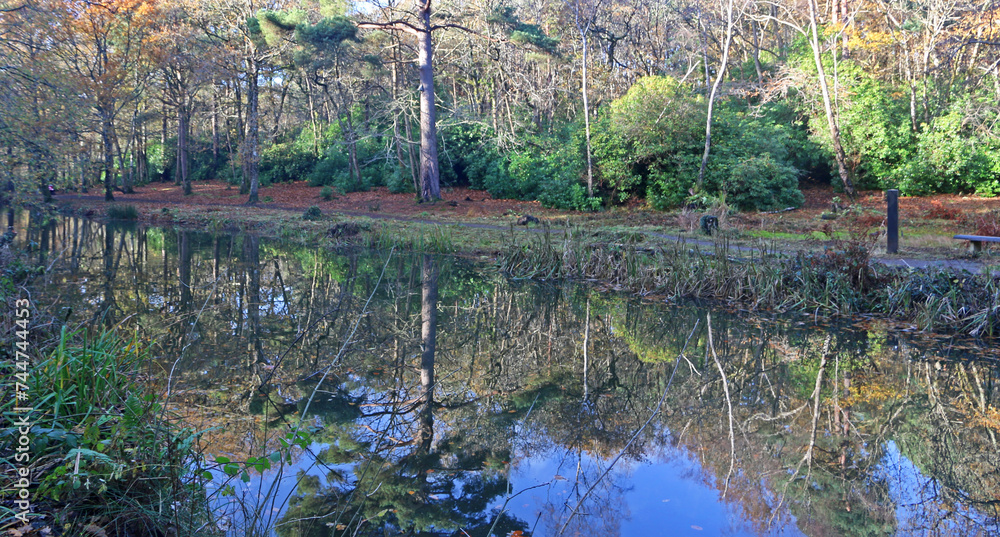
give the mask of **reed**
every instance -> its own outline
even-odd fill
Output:
[[[369,247],[380,249],[394,249],[430,253],[452,253],[460,250],[454,237],[447,227],[435,224],[419,224],[412,228],[400,226],[396,223],[379,222],[373,223],[364,235],[364,244]]]
[[[112,204],[107,207],[106,213],[108,218],[112,220],[128,220],[132,221],[137,220],[139,216],[139,212],[135,205],[127,204]]]
[[[749,310],[804,311],[820,316],[844,316],[871,313],[914,324],[923,331],[956,331],[975,336],[989,336],[1000,331],[1000,287],[993,277],[943,270],[930,274],[884,266],[872,261],[870,244],[848,240],[820,254],[777,255],[772,244],[762,242],[747,251],[733,248],[723,236],[710,247],[693,246],[680,242],[651,250],[641,250],[627,244],[583,241],[583,233],[572,232],[558,238],[547,232],[537,236],[510,232],[496,261],[500,270],[514,278],[598,280],[612,288],[644,296],[663,296],[666,300],[703,299],[724,301]]]

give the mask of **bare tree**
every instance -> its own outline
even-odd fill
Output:
[[[588,37],[603,0],[598,0],[588,7],[584,5],[585,0],[573,0],[566,2],[574,14],[574,23],[579,34],[582,49],[581,68],[581,88],[585,129],[587,160],[587,188],[588,196],[593,196],[593,170],[590,123],[589,119],[590,113],[588,95]]]
[[[726,12],[727,20],[725,39],[722,52],[719,69],[709,95],[706,125],[705,142],[705,146],[696,184],[696,190],[701,191],[703,184],[705,171],[709,157],[711,145],[713,115],[714,103],[718,89],[727,69],[729,54],[734,31],[734,22],[733,12],[735,0],[728,0]]]
[[[757,10],[763,20],[770,20],[793,29],[809,40],[810,45],[817,70],[817,75],[825,114],[838,168],[839,175],[846,194],[853,200],[857,194],[848,171],[846,155],[842,145],[840,132],[827,81],[826,72],[822,59],[822,50],[818,30],[818,7],[815,0],[807,0],[808,8],[808,20],[802,21],[797,19],[797,14],[790,6],[769,0],[765,0],[762,4],[768,9]]]

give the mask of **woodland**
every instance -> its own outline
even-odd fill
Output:
[[[204,179],[227,180],[256,204],[260,186],[301,179],[339,194],[385,186],[392,192],[414,192],[421,201],[441,199],[441,186],[460,185],[488,191],[494,197],[536,200],[551,208],[589,210],[641,200],[654,209],[721,202],[739,210],[776,210],[802,204],[801,182],[829,182],[852,198],[858,189],[898,188],[905,195],[948,193],[1000,194],[1000,24],[995,0],[776,0],[621,0],[349,2],[338,0],[4,0],[0,5],[0,175],[14,196],[50,196],[49,189],[102,190],[107,200],[148,182],[175,181],[190,192]]]

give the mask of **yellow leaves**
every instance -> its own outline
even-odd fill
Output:
[[[851,49],[861,50],[873,52],[881,50],[894,44],[895,40],[893,36],[890,32],[866,28],[864,32],[849,32],[848,37],[848,47]]]
[[[857,404],[869,404],[881,407],[884,402],[897,398],[898,394],[898,390],[894,387],[879,383],[873,382],[868,384],[856,384],[852,389],[850,396],[843,398],[840,403],[844,406],[849,406]]]
[[[976,416],[976,424],[991,429],[1000,433],[1000,410],[992,406],[987,406],[985,410]]]

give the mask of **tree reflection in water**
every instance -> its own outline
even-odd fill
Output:
[[[944,534],[985,535],[1000,532],[997,432],[1000,428],[1000,374],[995,359],[976,359],[960,341],[913,341],[874,325],[864,331],[712,312],[713,340],[722,373],[709,352],[705,309],[648,304],[571,285],[554,286],[510,280],[457,259],[396,255],[376,288],[386,254],[287,245],[246,235],[208,235],[157,229],[112,231],[91,222],[68,219],[40,229],[17,234],[61,255],[47,258],[54,268],[37,286],[35,297],[58,297],[70,324],[112,318],[138,330],[163,362],[149,369],[155,379],[180,355],[171,409],[197,429],[222,426],[203,435],[207,451],[240,460],[270,453],[297,418],[324,368],[330,371],[305,423],[313,428],[315,467],[308,453],[299,455],[297,485],[275,528],[279,535],[470,534],[558,534],[578,501],[594,487],[563,535],[669,533],[703,526],[707,534]],[[661,412],[628,449],[624,447],[657,405],[690,330],[700,320]],[[340,361],[333,360],[356,321],[360,325]],[[600,482],[610,460],[624,452],[622,461]],[[732,405],[732,444],[723,372]],[[732,459],[736,464],[727,490],[725,483]]]

